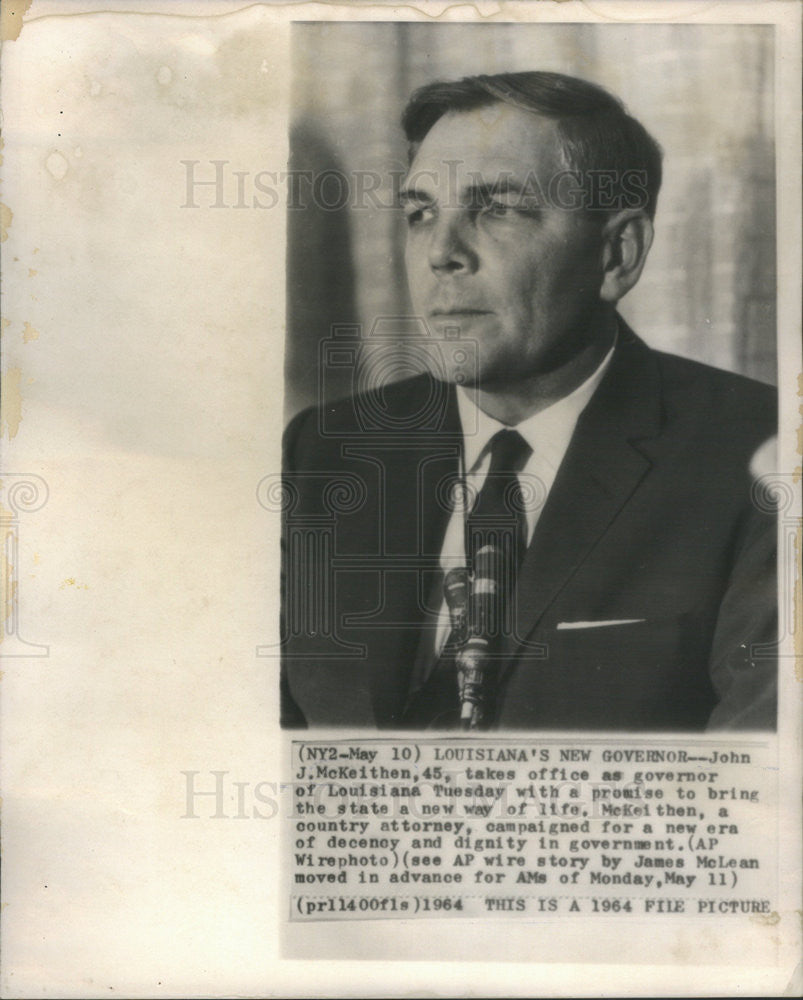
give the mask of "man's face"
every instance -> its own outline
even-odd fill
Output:
[[[550,191],[550,180],[566,169],[554,122],[507,105],[497,104],[472,111],[448,113],[438,120],[422,142],[401,191],[407,222],[406,269],[415,312],[426,319],[435,338],[444,338],[447,328],[459,327],[460,337],[477,343],[480,388],[498,389],[560,368],[586,348],[595,334],[595,319],[599,316],[602,267],[601,225],[584,212],[554,205],[539,195]]]

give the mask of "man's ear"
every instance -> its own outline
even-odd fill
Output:
[[[603,277],[600,293],[601,300],[614,303],[623,297],[638,281],[653,240],[653,228],[651,220],[641,209],[626,209],[617,213],[608,220],[603,229]]]

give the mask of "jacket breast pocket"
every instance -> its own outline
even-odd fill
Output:
[[[584,622],[578,627],[555,627],[539,631],[531,638],[545,645],[545,657],[519,659],[503,677],[498,718],[505,728],[585,729],[634,731],[679,730],[702,730],[715,701],[708,675],[706,645],[698,622],[690,614],[655,619]]]

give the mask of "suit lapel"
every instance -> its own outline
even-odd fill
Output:
[[[383,508],[386,549],[391,562],[405,562],[408,568],[401,573],[387,572],[384,594],[384,611],[389,623],[406,623],[403,629],[391,626],[373,632],[372,647],[375,651],[369,673],[371,698],[375,719],[380,726],[398,724],[408,695],[414,662],[424,640],[431,632],[423,627],[426,607],[431,607],[441,580],[437,568],[449,515],[447,486],[451,479],[457,482],[461,444],[460,425],[454,386],[448,386],[441,419],[430,432],[413,434],[397,452],[383,452],[382,460],[393,465],[393,488],[388,490]]]
[[[651,466],[649,458],[638,448],[636,442],[655,435],[660,427],[660,377],[655,360],[648,348],[622,323],[622,335],[605,378],[578,422],[568,450],[560,468],[518,575],[515,634],[508,640],[505,659],[506,670],[515,656],[527,655],[526,640],[552,602],[563,589],[639,485]]]
[[[526,639],[628,501],[652,466],[638,442],[656,435],[660,428],[660,377],[654,355],[621,321],[620,341],[607,374],[581,417],[519,572],[517,588],[516,627],[505,648],[505,673],[515,659],[527,654]],[[456,394],[450,386],[442,424],[429,435],[422,435],[414,448],[401,448],[396,459],[395,482],[409,485],[386,498],[385,512],[393,535],[402,532],[389,547],[397,551],[399,545],[436,566],[450,513],[443,501],[443,483],[458,475],[461,434]],[[374,648],[382,647],[381,654],[372,659],[369,684],[375,719],[380,726],[397,723],[410,685],[410,668],[418,650],[418,666],[433,664],[428,652],[431,637],[426,629],[411,647],[405,639],[417,633],[414,627],[401,630],[392,627],[373,632]],[[385,608],[390,620],[420,625],[425,621],[423,605],[435,607],[441,575],[436,571],[409,573],[405,581],[385,591]],[[412,511],[418,508],[418,543],[412,548],[409,530]]]

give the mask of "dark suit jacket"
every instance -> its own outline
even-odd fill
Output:
[[[506,729],[695,730],[706,728],[771,728],[775,726],[776,622],[775,519],[751,499],[750,459],[776,428],[776,395],[769,386],[650,349],[627,329],[599,388],[581,416],[519,572],[516,600],[516,634],[506,640],[494,726]],[[437,609],[437,565],[449,514],[448,489],[457,476],[462,437],[453,388],[422,376],[298,415],[286,429],[283,651],[283,725],[403,728],[405,708],[422,680],[413,671],[428,613]],[[637,621],[582,628],[558,628],[559,623]]]

